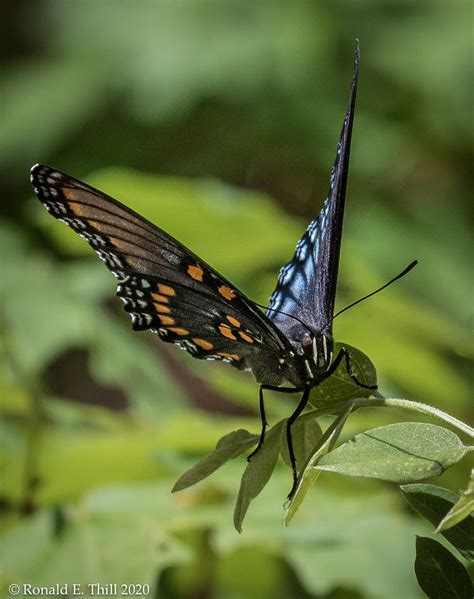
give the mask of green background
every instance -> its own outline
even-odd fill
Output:
[[[261,497],[252,505],[241,536],[232,528],[232,511],[245,461],[239,457],[203,484],[172,496],[169,490],[182,472],[213,447],[220,435],[240,427],[258,431],[257,387],[251,376],[222,365],[195,361],[148,333],[135,334],[114,293],[114,280],[82,240],[48,215],[33,196],[27,177],[32,163],[43,162],[89,182],[132,207],[186,244],[259,303],[267,302],[280,268],[292,255],[296,241],[323,204],[349,90],[355,38],[361,39],[361,70],[352,151],[337,303],[340,308],[380,285],[417,257],[421,264],[402,282],[337,319],[335,338],[359,347],[375,362],[383,395],[426,401],[464,420],[472,419],[469,323],[472,297],[469,220],[472,147],[472,100],[469,83],[472,70],[472,14],[469,2],[111,2],[21,1],[7,5],[0,77],[1,274],[0,459],[3,595],[10,583],[150,583],[153,597],[242,598],[265,597],[420,598],[413,570],[415,534],[430,534],[430,528],[407,509],[396,485],[324,474],[289,528],[282,528],[282,505],[291,482],[289,470],[281,463]],[[405,417],[388,411],[360,413],[349,420],[344,436]],[[276,397],[267,403],[271,422],[292,412],[294,399]],[[468,464],[460,464],[440,480],[455,490],[464,486]]]

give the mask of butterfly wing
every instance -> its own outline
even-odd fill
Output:
[[[298,243],[292,260],[281,269],[276,288],[270,299],[267,315],[284,333],[288,339],[299,342],[308,331],[304,326],[290,316],[296,316],[303,321],[315,332],[319,332],[330,322],[333,315],[335,298],[344,210],[345,196],[349,162],[352,129],[358,80],[359,50],[357,45],[349,104],[344,120],[337,148],[337,156],[331,173],[329,194],[318,217],[312,221]]]
[[[168,234],[119,202],[82,182],[46,166],[36,164],[31,171],[31,182],[40,201],[53,216],[66,224],[84,238],[118,279],[117,295],[125,302],[125,310],[130,314],[134,330],[150,330],[157,333],[163,341],[176,343],[196,358],[222,360],[257,371],[265,367],[278,369],[278,359],[290,346],[281,332],[244,294],[192,252]]]

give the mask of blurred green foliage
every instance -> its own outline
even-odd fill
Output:
[[[9,583],[115,582],[150,583],[155,597],[300,597],[412,599],[421,596],[413,572],[414,534],[431,534],[427,525],[407,512],[402,499],[383,483],[324,474],[288,528],[281,528],[281,503],[289,489],[289,471],[279,463],[270,484],[250,508],[242,536],[234,532],[230,517],[244,461],[239,457],[198,487],[170,496],[173,481],[225,433],[241,427],[258,432],[257,388],[251,377],[222,365],[198,362],[146,334],[133,334],[118,301],[113,300],[114,280],[80,238],[48,216],[32,196],[27,173],[33,162],[44,162],[92,183],[146,216],[185,243],[257,301],[266,303],[280,267],[291,255],[298,237],[322,205],[347,98],[355,37],[360,37],[362,57],[338,294],[340,308],[388,280],[416,256],[421,263],[407,279],[335,321],[335,338],[363,348],[376,365],[382,393],[427,401],[467,421],[472,416],[471,343],[468,332],[471,292],[469,209],[472,136],[469,79],[472,63],[471,6],[462,0],[446,3],[303,2],[85,3],[22,0],[7,12],[8,28],[0,80],[0,168],[3,217],[0,224],[1,277],[0,458],[3,594]],[[360,412],[350,418],[344,436],[394,421],[401,415]],[[289,415],[291,398],[267,401],[272,422]],[[460,466],[441,478],[455,490],[466,487],[467,466]]]

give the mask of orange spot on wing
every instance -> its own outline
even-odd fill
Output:
[[[100,224],[93,220],[89,219],[85,213],[81,204],[77,203],[77,196],[73,190],[65,188],[61,189],[64,197],[68,200],[68,207],[74,215],[87,219],[87,224],[92,227],[99,231],[102,231]],[[118,245],[119,241],[115,239],[109,239],[114,245]]]
[[[72,202],[68,202],[68,206],[71,211],[76,215],[79,216],[83,216],[81,205],[78,204],[73,201]]]
[[[169,299],[166,297],[165,296],[153,293],[151,293],[152,298],[156,301],[160,303],[169,303]]]
[[[154,303],[155,308],[158,313],[170,313],[171,311],[171,309],[167,306],[162,305],[158,303]]]
[[[241,338],[245,341],[249,343],[254,343],[254,341],[252,337],[251,337],[245,333],[241,331],[239,331],[239,334]]]
[[[227,338],[232,340],[236,340],[236,338],[233,334],[229,326],[224,324],[220,324],[222,325],[219,325],[219,330],[221,334]]]
[[[101,231],[102,231],[100,224],[95,221],[91,220],[87,220],[88,224],[95,228],[96,230]],[[115,246],[119,245],[119,240],[114,240],[116,239],[109,238],[109,242],[110,240]]]
[[[230,301],[231,300],[235,298],[236,296],[235,292],[229,287],[224,285],[220,285],[222,286],[218,287],[218,292],[225,298]]]
[[[74,193],[69,190],[63,189],[63,195],[69,200],[67,205],[73,214],[79,217],[85,218],[88,224],[92,226],[98,230],[100,230],[100,225],[94,221],[87,218],[87,216],[84,212],[83,208],[81,204],[77,203]]]
[[[237,328],[241,326],[241,323],[235,318],[229,315],[225,317],[227,318],[226,319]]]
[[[201,282],[203,281],[204,272],[202,268],[198,265],[190,265],[187,270],[188,274],[194,279]]]
[[[159,283],[158,286],[157,284],[159,293],[164,295],[171,296],[175,296],[176,294],[175,290],[171,287],[167,285]]]
[[[158,315],[159,321],[160,319],[161,324],[166,325],[173,325],[175,324],[175,320],[172,318],[168,316],[160,315]]]
[[[232,354],[223,352],[217,352],[217,355],[221,356],[228,359],[235,360],[239,360],[240,358],[240,356],[236,354]]]
[[[61,188],[63,195],[67,200],[72,201],[77,200],[77,198],[73,190],[68,188]],[[80,211],[80,207],[78,207],[79,212]]]
[[[205,350],[209,350],[213,349],[214,346],[211,343],[199,338],[193,338],[192,340],[195,344],[199,346],[203,349]]]
[[[181,336],[188,335],[189,333],[189,331],[185,329],[181,328],[168,328],[167,330],[172,332],[176,334]]]

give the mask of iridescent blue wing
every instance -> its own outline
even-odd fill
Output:
[[[359,50],[357,45],[349,105],[346,113],[337,148],[337,156],[331,173],[329,194],[318,217],[312,221],[297,245],[295,253],[291,261],[281,269],[276,288],[270,299],[267,315],[280,329],[290,341],[300,342],[304,335],[309,334],[307,329],[291,316],[301,319],[315,333],[321,331],[332,318],[334,309],[346,190],[352,129],[358,80]],[[330,325],[326,330],[330,332]]]

